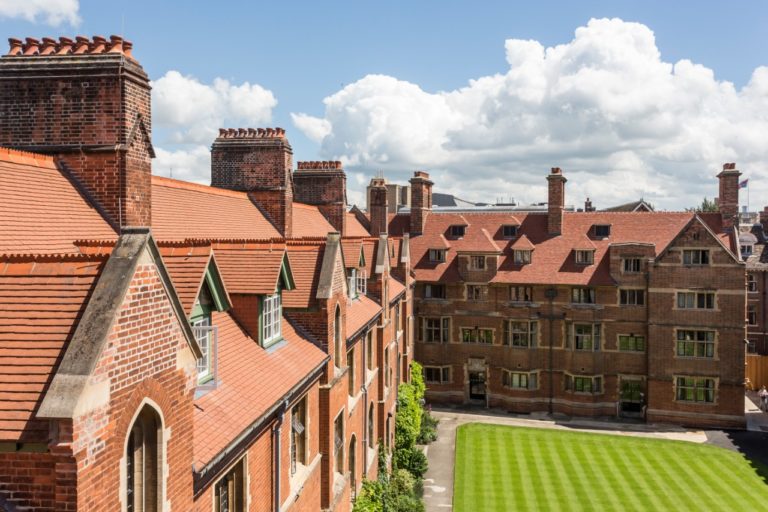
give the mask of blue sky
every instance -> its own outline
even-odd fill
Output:
[[[158,174],[177,160],[177,176],[204,181],[204,159],[188,157],[206,136],[190,137],[186,124],[218,122],[228,126],[285,126],[298,160],[340,158],[346,162],[353,201],[370,173],[383,168],[392,179],[401,180],[416,168],[426,167],[443,180],[437,186],[477,200],[492,200],[494,193],[529,201],[542,200],[543,175],[550,164],[574,170],[574,203],[591,193],[603,206],[642,194],[667,208],[681,207],[704,194],[715,195],[716,164],[731,159],[751,165],[745,174],[768,186],[768,165],[760,136],[749,144],[722,142],[723,149],[696,161],[678,147],[651,155],[644,153],[648,137],[632,135],[606,143],[614,149],[605,152],[594,142],[568,144],[574,137],[539,133],[522,148],[504,137],[506,123],[489,132],[498,152],[453,134],[471,129],[473,115],[480,126],[487,121],[488,111],[468,110],[466,97],[453,113],[435,114],[436,125],[451,124],[451,130],[433,135],[441,146],[401,144],[370,131],[370,124],[380,122],[389,133],[405,123],[430,131],[431,123],[418,123],[432,114],[418,111],[422,101],[452,102],[451,96],[476,79],[503,75],[514,69],[505,40],[535,40],[544,48],[574,43],[576,28],[588,26],[590,19],[613,18],[641,24],[651,32],[662,63],[674,64],[685,59],[712,71],[711,84],[732,83],[737,96],[751,81],[756,68],[767,65],[768,3],[762,1],[726,2],[483,2],[428,1],[412,2],[146,2],[114,3],[66,0],[35,0],[26,8],[16,0],[0,0],[0,34],[9,37],[122,33],[135,44],[135,54],[154,81],[172,71],[203,86],[211,86],[217,78],[226,80],[230,87],[251,84],[252,108],[240,116],[237,106],[222,107],[216,116],[168,115],[170,107],[157,106],[155,144],[169,152],[156,165]],[[619,47],[610,38],[620,38],[627,27],[621,24],[593,38],[582,69],[613,65],[601,59],[602,48]],[[615,185],[625,184],[634,164],[642,175],[643,185],[618,193]],[[502,105],[493,115],[498,116],[522,107],[490,93],[484,100]],[[570,95],[567,108],[584,109],[603,108],[613,100],[574,102]],[[537,144],[544,136],[574,150],[567,156]],[[704,118],[697,112],[695,124],[726,127],[738,119]],[[400,107],[414,115],[380,119],[375,112]],[[766,104],[762,91],[742,108],[750,112]],[[665,191],[697,179],[696,169],[702,168],[700,182],[680,193]],[[768,126],[764,110],[749,121],[757,127]],[[678,130],[685,130],[691,112],[677,115]],[[470,147],[474,150],[459,159],[446,154]],[[705,105],[710,93],[700,92],[692,102]],[[575,132],[589,131],[592,121],[570,127]],[[488,185],[463,183],[482,174]],[[336,94],[335,109],[329,109],[323,100]],[[185,108],[196,109],[194,87]],[[349,110],[372,109],[361,117],[350,116]],[[291,114],[303,114],[314,119],[298,123]],[[540,119],[534,124],[563,122],[555,117]],[[417,94],[410,102],[398,103],[399,96]],[[546,73],[565,73],[564,62]],[[605,115],[613,124],[622,111]],[[733,99],[716,99],[721,107]],[[467,169],[477,160],[477,173]],[[753,195],[767,191],[758,186]]]

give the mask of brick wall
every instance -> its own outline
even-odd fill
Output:
[[[101,54],[61,57],[32,56],[0,58],[0,109],[6,114],[0,117],[0,145],[58,155],[115,224],[126,226],[149,226],[151,222],[151,123],[149,81],[141,66],[119,54]]]
[[[560,234],[562,231],[563,215],[563,211],[565,203],[565,188],[566,178],[563,176],[560,168],[551,168],[551,174],[547,177],[548,185],[548,234]]]
[[[411,189],[411,219],[410,234],[422,234],[423,232],[427,216],[432,207],[432,188],[433,182],[429,180],[429,174],[422,171],[416,171],[413,178],[410,179]]]
[[[346,234],[346,212],[347,208],[346,191],[346,175],[340,162],[316,162],[298,162],[298,168],[293,175],[296,201],[307,204],[316,205],[334,228],[343,235]]]
[[[95,403],[74,420],[72,449],[77,463],[78,476],[77,511],[120,510],[124,491],[125,443],[133,421],[142,404],[148,403],[156,408],[162,419],[164,454],[165,487],[164,500],[174,509],[191,509],[192,471],[192,397],[196,380],[195,359],[187,345],[155,266],[145,255],[145,261],[138,267],[125,299],[118,312],[115,324],[90,380],[88,390],[109,388],[109,401],[102,403]]]

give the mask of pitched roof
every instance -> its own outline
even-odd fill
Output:
[[[180,241],[188,239],[202,239],[215,240],[238,239],[260,240],[280,238],[280,234],[248,197],[247,193],[216,188],[157,176],[152,176],[152,226],[153,236],[160,241]]]
[[[117,239],[116,233],[103,217],[88,202],[58,168],[51,157],[0,148],[0,237],[0,254],[37,254],[78,253],[74,241],[83,239],[113,241]]]
[[[389,276],[389,293],[390,301],[396,300],[405,290],[405,286],[397,279],[392,276]]]
[[[325,246],[324,242],[309,243],[289,242],[287,248],[296,286],[294,290],[284,291],[282,295],[282,302],[284,308],[308,308],[314,301],[316,296],[321,264],[322,264]]]
[[[223,278],[230,293],[259,294],[273,294],[277,287],[283,262],[286,252],[284,246],[280,245],[273,248],[230,248],[217,247],[215,251],[216,259]]]
[[[336,232],[336,229],[332,226],[321,212],[317,206],[294,202],[292,213],[292,238],[325,238],[328,232]]]
[[[59,360],[69,341],[99,274],[103,269],[106,258],[68,256],[52,258],[13,257],[0,259],[0,391],[0,441],[46,442],[48,432],[48,421],[35,419],[32,414],[38,408],[52,378]]]
[[[187,315],[191,314],[198,296],[207,269],[211,258],[211,250],[210,245],[200,246],[171,246],[161,247],[160,251],[182,305]]]
[[[509,223],[509,214],[502,212],[462,213],[468,224],[463,238],[450,240],[451,247],[446,254],[446,263],[433,263],[428,260],[428,249],[441,246],[440,237],[454,221],[455,214],[433,212],[427,217],[424,235],[411,238],[411,263],[417,279],[424,281],[454,281],[459,279],[456,255],[469,244],[482,237],[484,229],[501,249],[499,269],[493,281],[525,284],[548,283],[583,285],[611,284],[607,254],[609,246],[616,243],[645,243],[654,244],[657,256],[691,220],[693,214],[685,212],[564,212],[563,235],[551,236],[547,233],[547,213],[532,213],[516,212],[515,216],[520,222],[517,240],[504,240],[502,226]],[[576,265],[572,253],[575,248],[584,245],[585,238],[595,249],[594,265]],[[729,236],[722,228],[719,214],[699,215],[727,247],[733,246]],[[512,252],[522,244],[528,245],[523,237],[536,248],[530,265],[515,265]],[[599,240],[587,239],[593,224],[611,224],[611,237]]]
[[[350,237],[367,237],[371,236],[367,229],[362,225],[358,218],[355,214],[351,212],[346,212],[346,230],[345,236]]]
[[[363,242],[360,240],[356,240],[342,239],[342,248],[344,255],[344,259],[346,268],[358,268],[360,265],[361,256],[363,253]]]
[[[194,424],[193,461],[197,470],[208,463],[272,406],[282,401],[286,394],[326,360],[327,355],[310,341],[302,337],[286,319],[282,320],[282,333],[285,340],[278,346],[265,350],[241,328],[229,313],[213,312],[212,323],[218,327],[219,358],[217,371],[218,383],[216,388],[195,400]]]
[[[346,310],[346,333],[348,339],[352,337],[361,329],[381,313],[381,307],[377,302],[366,296],[360,295],[357,299],[351,300],[348,304]]]

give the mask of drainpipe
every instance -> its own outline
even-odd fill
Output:
[[[274,499],[273,510],[276,512],[280,512],[281,486],[281,438],[282,426],[287,405],[287,401],[285,401],[282,406],[273,429],[274,463]]]
[[[553,321],[555,317],[554,310],[554,304],[553,302],[557,295],[557,289],[553,287],[545,289],[545,296],[548,300],[550,305],[548,318],[549,336],[548,365],[548,382],[549,392],[548,409],[549,415],[553,415],[554,386],[553,371],[553,350],[554,340]]]

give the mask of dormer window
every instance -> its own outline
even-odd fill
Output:
[[[446,249],[429,249],[429,258],[430,262],[436,262],[440,263],[445,262],[446,258]]]
[[[281,327],[282,312],[281,309],[281,294],[278,292],[272,295],[265,295],[262,302],[262,346],[265,348],[274,344],[282,338]]]
[[[590,265],[594,263],[594,251],[590,250],[576,250],[575,253],[576,263],[582,265]]]
[[[521,265],[530,264],[532,256],[532,250],[514,250],[514,260],[515,264]]]
[[[355,299],[358,295],[358,286],[357,269],[353,268],[349,270],[348,281],[348,295],[350,299]]]
[[[473,270],[485,270],[486,266],[486,260],[485,256],[470,256],[470,268]]]
[[[362,269],[356,272],[356,281],[357,293],[363,295],[367,295],[367,273],[365,269]]]
[[[597,238],[607,238],[610,236],[611,226],[609,225],[594,225],[594,236]]]
[[[753,253],[753,245],[750,244],[740,245],[740,250],[742,258],[745,259],[752,255]]]
[[[502,228],[502,232],[503,238],[508,239],[514,238],[517,236],[518,226],[516,225],[504,225]]]
[[[453,225],[451,226],[450,227],[450,233],[451,237],[455,238],[459,238],[464,237],[465,233],[465,230],[466,226],[464,225]]]
[[[203,356],[197,361],[198,379],[198,384],[203,384],[213,379],[213,356],[212,352],[215,346],[213,336],[210,313],[191,321],[192,329]]]

